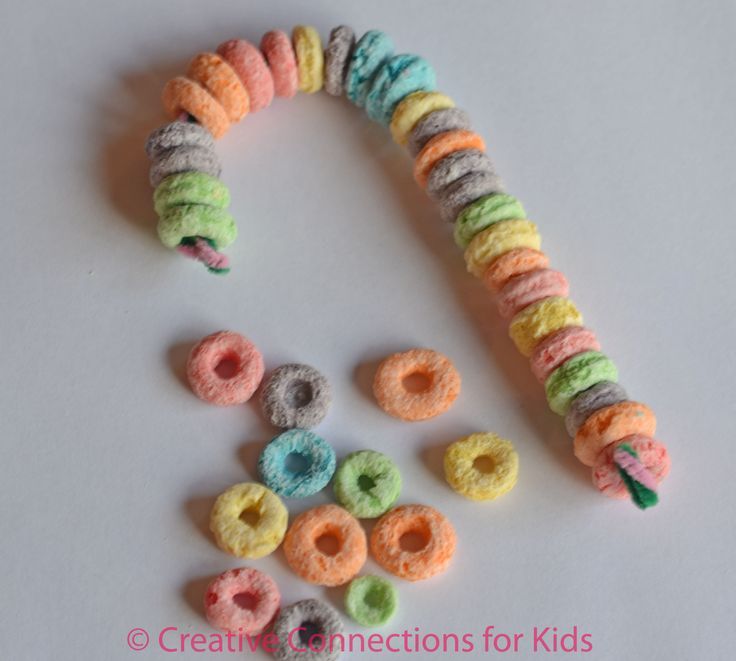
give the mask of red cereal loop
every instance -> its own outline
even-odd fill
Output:
[[[223,631],[244,635],[256,635],[262,633],[274,619],[280,604],[280,593],[277,585],[271,577],[261,571],[251,568],[238,568],[223,572],[209,584],[204,599],[205,616],[212,626]]]
[[[274,30],[264,34],[260,45],[263,53],[269,65],[273,78],[275,95],[280,97],[289,98],[293,97],[298,91],[298,71],[296,58],[291,41],[288,35],[282,31]]]
[[[263,357],[254,344],[239,334],[229,331],[221,331],[203,338],[193,348],[189,356],[186,369],[187,378],[194,393],[202,400],[221,406],[240,404],[249,400],[260,384],[264,371]],[[225,367],[231,367],[230,373],[226,372]]]

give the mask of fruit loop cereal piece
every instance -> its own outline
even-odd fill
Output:
[[[354,621],[366,627],[373,627],[380,626],[389,621],[396,611],[398,604],[398,593],[394,585],[389,581],[381,577],[371,575],[367,575],[355,579],[350,583],[345,594],[345,610]]]
[[[200,53],[190,62],[187,75],[191,79],[201,84],[223,107],[232,123],[238,122],[246,116],[250,108],[250,99],[247,91],[237,74],[227,61],[219,55],[211,53]]]
[[[400,54],[390,58],[378,69],[370,85],[365,102],[365,106],[368,116],[372,119],[386,126],[390,123],[395,109],[401,100],[409,94],[418,91],[433,91],[436,85],[436,78],[434,70],[428,62],[420,56],[409,54]]]
[[[414,168],[414,178],[421,188],[425,188],[431,171],[439,161],[452,152],[469,149],[476,149],[485,152],[485,144],[481,136],[469,130],[452,130],[434,136],[427,142],[416,157]]]
[[[272,75],[261,51],[254,45],[242,39],[233,39],[222,43],[216,49],[217,54],[224,58],[235,72],[246,90],[249,98],[250,112],[256,112],[265,108],[271,104],[274,94],[274,83]]]
[[[610,445],[600,454],[593,467],[592,475],[594,485],[605,495],[612,498],[621,499],[626,498],[629,494],[618,467],[613,461],[614,452],[621,444],[626,443],[634,449],[640,461],[654,478],[656,486],[662,482],[669,472],[670,468],[670,459],[666,447],[658,441],[650,437],[639,434],[634,434]]]
[[[495,174],[492,162],[485,152],[475,149],[468,149],[450,153],[438,162],[431,171],[427,181],[426,189],[429,195],[435,199],[440,199],[442,193],[447,187],[469,174],[482,172]]]
[[[378,404],[386,413],[401,420],[412,421],[426,420],[441,414],[448,410],[459,394],[461,385],[460,375],[448,358],[433,350],[427,349],[413,349],[406,352],[391,355],[380,364],[374,378],[373,391]],[[424,381],[417,390],[409,389],[405,380],[411,377],[418,377]]]
[[[266,445],[258,460],[258,470],[265,484],[277,494],[283,497],[296,498],[304,498],[320,491],[327,485],[335,472],[336,460],[334,451],[328,443],[312,432],[301,429],[292,429],[277,436]]]
[[[426,579],[445,571],[449,565],[456,549],[456,534],[450,521],[434,508],[423,505],[403,505],[392,510],[379,519],[373,529],[370,539],[371,551],[375,559],[384,569],[401,578],[411,581]]]
[[[545,390],[549,406],[556,414],[564,416],[567,412],[574,398],[582,392],[601,382],[616,382],[618,378],[618,371],[613,362],[605,355],[597,351],[588,351],[576,355],[570,358],[552,372],[545,382]]]
[[[292,363],[283,365],[274,370],[264,386],[261,397],[264,415],[275,427],[309,429],[320,423],[328,412],[332,397],[329,383],[324,375],[309,365]]]
[[[502,193],[495,193],[481,197],[470,204],[456,218],[454,233],[456,244],[463,249],[467,247],[474,236],[492,225],[501,221],[517,219],[526,219],[526,213],[520,202],[513,196]]]
[[[269,66],[274,83],[274,91],[276,96],[284,98],[292,98],[298,90],[299,80],[296,57],[291,41],[285,32],[277,30],[266,32],[261,41],[260,47]]]
[[[163,153],[171,149],[184,146],[202,147],[207,150],[214,151],[215,143],[211,133],[205,128],[199,124],[191,122],[185,122],[176,120],[153,131],[147,139],[145,147],[146,154],[151,160],[155,160]]]
[[[226,210],[204,205],[195,204],[177,206],[169,209],[161,216],[157,225],[157,233],[162,243],[169,248],[174,248],[179,246],[188,239],[196,237],[204,237],[212,244],[215,249],[223,248],[231,244],[237,236],[237,229],[233,218]]]
[[[574,438],[574,454],[584,465],[593,466],[602,451],[613,443],[631,435],[636,434],[653,437],[656,431],[656,418],[653,412],[643,404],[631,401],[624,401],[596,411],[589,417],[578,430]]]
[[[512,249],[524,247],[539,250],[541,240],[535,224],[528,220],[512,219],[494,223],[473,237],[464,254],[467,270],[479,278],[483,277],[485,270],[495,258]]]
[[[340,96],[343,92],[348,63],[355,44],[355,38],[354,31],[349,26],[341,25],[331,30],[329,40],[324,53],[324,88],[327,93],[333,96]]]
[[[305,599],[282,609],[274,624],[273,632],[277,640],[277,648],[274,654],[276,661],[336,661],[342,652],[339,639],[345,630],[339,613],[330,605],[317,599]]]
[[[173,119],[178,118],[183,112],[193,117],[211,133],[214,138],[220,138],[226,133],[230,125],[228,114],[221,104],[205,89],[195,82],[183,76],[179,76],[167,81],[162,93],[162,101],[167,114]]]
[[[294,521],[286,534],[284,541],[284,552],[288,563],[296,574],[309,583],[326,586],[337,586],[348,582],[358,573],[366,561],[367,549],[365,533],[357,520],[346,510],[336,505],[326,504],[303,512]]]
[[[506,318],[512,317],[526,307],[544,298],[555,296],[566,297],[569,292],[569,285],[564,275],[558,271],[547,269],[532,271],[520,276],[513,278],[507,283],[499,294],[497,302],[500,315]]]
[[[280,592],[274,580],[266,574],[254,568],[237,568],[223,572],[210,583],[205,594],[204,601],[205,614],[208,621],[215,628],[238,635],[258,635],[268,627],[276,615],[280,602]]]
[[[510,249],[493,260],[481,276],[484,285],[492,292],[499,292],[511,278],[527,273],[534,270],[547,268],[549,264],[549,259],[544,253],[534,249],[525,247]]]
[[[241,558],[257,559],[272,553],[278,546],[284,537],[288,520],[288,511],[277,495],[262,485],[254,482],[236,484],[218,496],[210,515],[210,528],[217,544],[222,550]]]
[[[465,208],[479,199],[488,195],[494,195],[503,193],[504,187],[496,172],[478,171],[469,173],[443,189],[438,195],[441,217],[448,222],[454,222]]]
[[[335,474],[334,487],[335,496],[339,503],[357,518],[374,518],[380,516],[393,506],[400,494],[402,483],[399,469],[391,459],[382,453],[370,450],[361,450],[350,454],[342,460]]]
[[[381,66],[393,53],[393,43],[386,33],[376,30],[370,30],[359,39],[354,48],[348,64],[344,86],[349,100],[359,106],[363,106],[368,89],[375,73]]]
[[[430,140],[441,133],[458,130],[469,130],[471,125],[469,116],[464,110],[455,107],[440,109],[429,113],[417,122],[409,135],[407,147],[412,157],[416,157]]]
[[[159,216],[163,215],[171,208],[182,205],[197,204],[223,209],[228,208],[230,201],[229,189],[217,178],[202,172],[194,171],[189,171],[172,175],[163,180],[154,193],[154,208]]]
[[[571,357],[587,351],[597,351],[601,348],[593,331],[581,326],[571,326],[559,330],[547,337],[536,346],[530,358],[531,369],[538,382],[543,384],[554,370]],[[532,275],[537,272],[533,271],[527,275]],[[510,283],[517,279],[513,278]]]
[[[595,411],[628,400],[627,392],[617,383],[609,382],[601,382],[581,393],[574,399],[565,417],[566,429],[571,437],[575,436],[579,428]]]
[[[297,65],[300,91],[311,94],[320,90],[323,86],[324,74],[324,54],[320,36],[316,29],[310,26],[300,26],[294,28],[292,34],[292,41],[297,60]]]
[[[205,147],[182,145],[159,153],[152,162],[149,174],[149,181],[153,187],[157,187],[163,180],[171,175],[186,172],[200,172],[217,178],[222,170],[219,158],[213,150]]]
[[[419,90],[407,95],[398,103],[391,119],[390,130],[394,141],[403,146],[407,144],[409,135],[419,120],[431,112],[442,109],[455,107],[454,101],[448,96],[440,92]]]
[[[472,500],[491,500],[503,495],[515,486],[518,476],[518,456],[511,442],[503,439],[492,433],[474,433],[453,443],[448,447],[444,457],[444,468],[447,481],[456,492]]]
[[[202,400],[222,406],[241,404],[249,400],[261,382],[264,370],[263,358],[255,345],[244,337],[231,331],[220,331],[204,337],[191,350],[186,366],[187,378],[194,393]],[[231,372],[223,372],[231,367]]]
[[[521,354],[529,357],[538,343],[552,333],[564,327],[582,325],[583,321],[582,316],[573,302],[566,298],[560,297],[548,297],[529,306],[517,314],[512,320],[509,327],[509,334]]]

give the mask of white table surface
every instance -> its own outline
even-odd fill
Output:
[[[222,327],[240,331],[258,343],[269,368],[292,359],[316,365],[330,377],[336,395],[329,418],[318,428],[340,455],[365,446],[387,452],[399,463],[406,484],[400,500],[438,506],[455,524],[460,542],[452,569],[432,581],[401,585],[398,617],[380,632],[469,633],[476,646],[469,658],[556,656],[530,650],[534,626],[590,634],[593,659],[730,659],[734,657],[734,453],[735,215],[736,10],[732,1],[394,2],[237,2],[68,0],[3,5],[0,32],[3,50],[1,191],[4,229],[0,285],[1,566],[0,657],[14,660],[220,658],[220,654],[165,653],[156,642],[162,628],[211,635],[199,605],[207,579],[241,562],[219,551],[206,531],[211,502],[227,485],[253,479],[256,454],[273,433],[254,404],[222,410],[195,400],[182,378],[186,353],[196,339]],[[622,384],[659,414],[658,436],[670,446],[674,466],[656,508],[646,512],[600,497],[523,359],[517,355],[486,291],[467,273],[447,227],[411,179],[411,161],[383,130],[346,103],[322,94],[281,101],[232,130],[219,146],[240,232],[229,277],[215,278],[157,243],[143,140],[163,119],[158,96],[168,76],[183,72],[190,57],[236,35],[254,40],[272,26],[288,30],[296,23],[314,24],[324,36],[338,23],[388,31],[399,50],[426,54],[436,67],[439,85],[469,111],[504,179],[540,227],[546,251],[571,280],[572,295],[620,368]],[[451,411],[436,420],[411,425],[390,419],[372,402],[369,383],[378,358],[414,346],[430,346],[450,355],[463,376],[463,392]],[[493,430],[514,441],[522,461],[518,486],[497,503],[467,502],[446,487],[440,471],[442,448],[454,439],[476,430]],[[311,587],[294,576],[279,553],[252,564],[274,575],[287,603],[312,595],[340,605],[342,590]],[[482,632],[490,624],[496,632],[524,633],[518,654],[484,654]],[[131,652],[125,637],[136,626],[152,637],[148,650]],[[332,498],[327,493],[288,505],[292,514]],[[432,658],[430,654],[384,654],[388,658]]]

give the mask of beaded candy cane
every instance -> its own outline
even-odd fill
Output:
[[[265,34],[259,48],[241,39],[224,42],[212,53],[200,53],[190,63],[186,77],[176,77],[166,84],[162,97],[166,111],[175,121],[152,132],[145,147],[152,162],[149,179],[155,188],[154,203],[159,217],[158,232],[163,244],[201,262],[213,273],[228,272],[228,258],[218,251],[235,241],[237,229],[228,211],[229,191],[218,179],[221,165],[214,151],[214,139],[223,136],[231,124],[269,105],[274,96],[291,98],[298,90],[312,94],[323,87],[331,96],[345,94],[350,101],[365,109],[370,118],[390,128],[393,138],[414,156],[414,179],[439,204],[442,217],[454,224],[454,241],[463,249],[468,270],[496,294],[500,314],[511,319],[508,331],[518,350],[530,359],[533,373],[544,386],[550,408],[564,417],[578,459],[591,468],[595,486],[608,497],[629,497],[642,509],[657,503],[657,487],[669,470],[667,447],[653,438],[657,419],[647,406],[630,400],[618,384],[616,366],[602,353],[594,332],[582,326],[582,316],[568,296],[568,283],[562,274],[549,268],[535,224],[528,220],[520,201],[506,193],[485,150],[484,140],[471,130],[469,118],[447,95],[435,91],[435,72],[424,59],[415,55],[394,55],[392,41],[383,33],[372,29],[355,42],[353,30],[343,25],[333,29],[325,50],[316,29],[298,25],[290,37],[276,30]]]

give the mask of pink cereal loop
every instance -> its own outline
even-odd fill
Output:
[[[250,98],[250,111],[255,112],[269,106],[274,96],[274,79],[261,51],[255,46],[247,41],[240,39],[234,39],[221,43],[216,50],[217,54],[224,58],[235,71],[247,90]]]
[[[238,334],[230,331],[221,331],[203,338],[193,348],[188,359],[186,369],[187,378],[195,395],[204,401],[221,406],[226,406],[243,403],[249,400],[259,385],[263,376],[264,366],[262,355],[251,341]],[[220,375],[217,370],[225,363],[231,363],[233,368],[232,374]]]
[[[274,83],[275,95],[284,98],[291,98],[298,92],[298,74],[297,63],[291,40],[287,34],[278,30],[272,30],[263,36],[260,46],[270,68]]]

